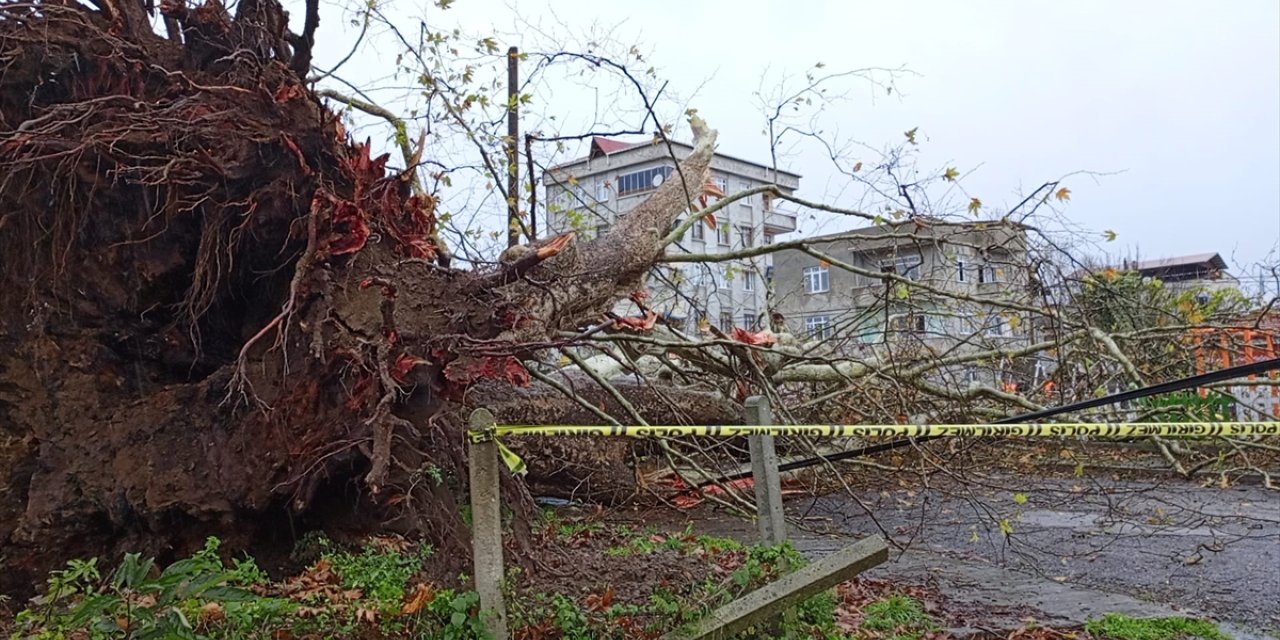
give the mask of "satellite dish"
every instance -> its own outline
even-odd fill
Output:
[[[652,180],[652,187],[657,188],[661,186],[664,180],[664,176],[660,173],[656,173]]]

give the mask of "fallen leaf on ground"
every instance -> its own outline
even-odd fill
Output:
[[[415,614],[434,599],[434,594],[429,585],[422,583],[418,583],[407,599],[399,612],[403,615],[410,615]]]

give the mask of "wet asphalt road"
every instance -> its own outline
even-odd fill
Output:
[[[911,487],[855,493],[876,520],[846,494],[789,501],[787,510],[809,529],[862,536],[883,531],[908,544],[911,552],[876,572],[914,577],[941,576],[951,595],[969,596],[976,602],[1027,603],[1058,617],[1078,619],[1128,607],[1136,616],[1183,611],[1234,623],[1245,635],[1280,629],[1280,493],[1256,486],[1200,487],[1178,480],[1130,481],[1086,478],[1028,479],[1015,476],[992,476],[977,484],[936,484],[928,490]],[[829,537],[796,531],[796,544],[811,551],[821,549]]]

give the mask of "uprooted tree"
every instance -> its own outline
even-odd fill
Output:
[[[141,3],[128,2],[7,4],[0,19],[0,149],[4,309],[0,316],[0,476],[0,539],[5,565],[3,591],[24,591],[59,558],[126,546],[153,552],[182,550],[212,532],[242,546],[289,536],[290,527],[366,519],[427,536],[446,547],[466,541],[455,488],[420,481],[429,464],[461,477],[464,405],[486,403],[486,385],[525,386],[529,378],[520,360],[566,331],[601,320],[616,298],[634,290],[659,253],[658,234],[701,188],[716,133],[699,125],[698,150],[680,166],[683,180],[673,180],[607,238],[579,243],[569,234],[546,241],[495,269],[453,270],[437,237],[433,198],[415,187],[414,167],[391,175],[367,145],[350,143],[338,119],[303,85],[313,20],[301,36],[286,34],[279,4],[243,1],[233,17],[216,2],[188,9],[168,2],[160,8],[171,37],[154,34]],[[730,416],[732,407],[702,395],[681,404],[685,419]],[[575,405],[533,391],[522,402],[501,404],[512,412],[555,412]],[[508,396],[489,389],[491,405]]]
[[[919,279],[834,259],[803,240],[713,255],[668,252],[683,232],[725,211],[735,199],[765,192],[806,209],[894,224],[889,234],[905,242],[965,244],[937,232],[951,201],[930,198],[924,180],[905,181],[904,154],[894,148],[865,172],[830,143],[831,160],[875,200],[875,214],[806,201],[772,187],[726,195],[705,184],[716,133],[692,117],[695,147],[675,164],[675,176],[597,239],[561,233],[461,270],[443,239],[448,226],[437,188],[455,167],[441,166],[426,136],[414,141],[403,119],[363,98],[315,88],[309,60],[320,9],[309,1],[297,35],[276,0],[241,1],[232,14],[220,3],[161,2],[162,36],[151,27],[148,3],[96,0],[90,5],[28,1],[0,7],[0,468],[0,592],[28,594],[38,575],[70,556],[112,554],[124,548],[150,554],[183,553],[215,533],[235,548],[285,549],[300,532],[318,527],[383,528],[426,537],[456,563],[467,556],[460,500],[466,411],[489,406],[504,421],[531,423],[623,422],[708,423],[737,420],[746,393],[767,394],[784,419],[831,420],[1001,416],[1164,377],[1189,328],[1245,322],[1237,309],[1157,308],[1152,322],[1110,324],[1116,297],[1093,295],[1094,308],[1051,297],[1046,283],[1076,267],[1047,235],[1005,267],[1026,274],[1021,295],[973,297]],[[925,341],[884,338],[878,346],[850,345],[849,331],[804,335],[776,322],[777,335],[612,316],[616,301],[633,296],[643,309],[645,277],[680,264],[742,263],[779,250],[800,250],[877,283],[883,310],[982,304],[1038,333],[1017,345],[978,329],[956,336],[966,347],[940,350]],[[479,103],[460,74],[433,74],[441,40],[406,38],[387,23],[417,63],[424,94],[480,154],[469,169],[497,184],[505,166],[492,152],[500,121],[464,115]],[[845,76],[832,73],[762,97],[773,154],[785,136],[816,137],[815,127],[785,120],[783,106],[830,99],[821,85]],[[952,367],[1015,368],[1042,353],[1054,360],[1057,391],[948,379]],[[387,122],[403,168],[348,137],[340,113],[323,104],[322,95]],[[590,467],[601,457],[624,460],[627,446],[558,441],[546,451]],[[1034,235],[1034,216],[1061,186],[1050,181],[1002,216]],[[718,463],[695,445],[663,442],[665,459],[686,470]],[[638,75],[600,55],[554,53],[541,57],[616,70],[626,85],[640,87]],[[512,483],[506,504],[527,515],[528,493]],[[586,137],[545,135],[526,138],[526,148]],[[644,122],[667,134],[643,91]],[[1120,291],[1105,278],[1088,282],[1090,294]],[[974,214],[981,202],[964,193],[956,212]],[[953,186],[957,174],[947,169],[933,182]],[[461,245],[478,236],[453,230]]]

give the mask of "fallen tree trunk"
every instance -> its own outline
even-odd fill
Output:
[[[638,479],[644,470],[636,464],[659,452],[655,441],[649,439],[592,437],[588,436],[551,438],[531,436],[509,439],[504,443],[525,460],[528,469],[527,484],[537,495],[607,504],[614,504],[643,497],[644,488]],[[491,410],[499,422],[509,424],[602,424],[600,417],[585,404],[614,416],[627,415],[626,410],[605,390],[581,373],[556,376],[556,381],[571,390],[578,401],[566,407],[564,394],[543,384],[517,389],[490,381],[476,385],[468,395],[468,400]],[[655,386],[619,381],[613,385],[650,424],[717,424],[742,422],[742,407],[722,396],[694,389]]]
[[[600,321],[616,299],[636,289],[660,251],[658,235],[686,205],[705,177],[715,134],[695,125],[699,143],[678,174],[605,237],[585,244],[558,237],[491,271],[452,270],[436,240],[434,200],[410,189],[411,174],[391,174],[366,145],[350,143],[337,117],[298,80],[297,37],[285,37],[283,12],[275,1],[242,2],[234,18],[216,1],[191,9],[165,3],[161,9],[180,35],[168,40],[151,31],[141,4],[124,1],[97,6],[36,2],[0,6],[0,470],[0,591],[25,597],[42,573],[70,557],[115,554],[125,548],[163,557],[189,552],[210,534],[225,538],[229,550],[288,544],[300,531],[321,526],[382,527],[422,535],[461,564],[467,558],[461,508],[465,412],[484,398],[469,393],[479,383],[519,388],[529,384],[521,359],[555,343],[556,333]],[[542,401],[537,419],[558,422],[581,407],[565,398]],[[528,506],[527,494],[513,485],[507,498],[519,513]],[[421,482],[434,467],[453,481]]]

